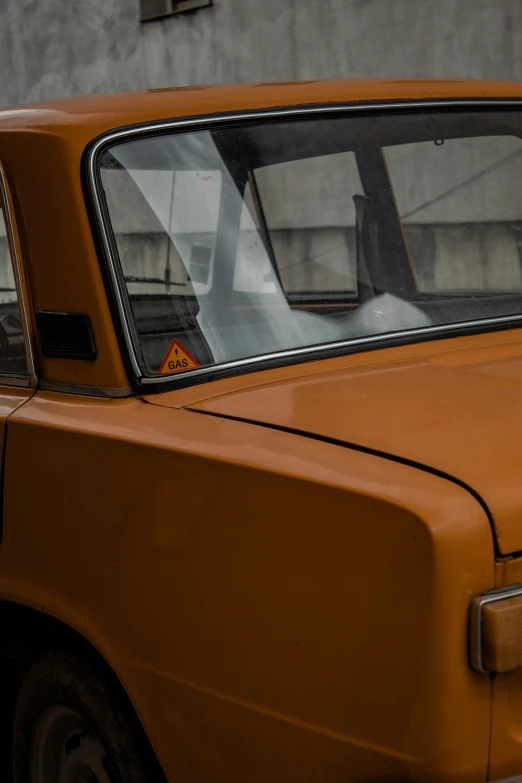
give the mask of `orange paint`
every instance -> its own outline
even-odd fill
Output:
[[[495,587],[522,581],[522,483],[522,330],[444,339],[260,371],[192,386],[160,394],[134,396],[102,274],[80,177],[85,147],[102,133],[123,126],[163,120],[289,106],[522,97],[522,85],[479,82],[378,81],[216,87],[72,99],[0,111],[0,161],[7,175],[39,389],[0,387],[0,444],[7,427],[0,568],[0,599],[37,609],[78,631],[101,653],[122,683],[170,781],[345,781],[398,780],[467,783],[522,773],[521,676],[506,674],[493,679],[468,667],[468,613],[471,599]],[[33,327],[36,311],[82,312],[90,316],[99,355],[92,362],[44,357]],[[159,373],[199,367],[183,345],[174,340]],[[187,367],[167,367],[180,352]]]

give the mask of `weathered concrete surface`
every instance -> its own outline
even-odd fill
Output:
[[[522,4],[517,0],[218,0],[213,8],[144,25],[138,22],[138,0],[0,0],[0,105],[71,95],[128,89],[209,83],[309,79],[339,77],[460,77],[522,80]]]
[[[271,81],[349,77],[522,79],[522,3],[518,0],[214,0],[214,8],[143,25],[139,21],[137,0],[0,0],[0,105],[95,92],[225,82]],[[486,149],[476,167],[470,170],[459,150],[453,165],[443,167],[442,174],[451,174],[452,182],[439,182],[432,169],[423,177],[423,160],[412,160],[393,178],[399,197],[404,189],[403,213],[416,212],[408,227],[409,241],[418,259],[420,283],[432,287],[520,287],[520,159],[494,170],[494,183],[482,177],[475,185],[473,194],[460,190],[454,204],[445,199],[437,201],[431,211],[417,212],[416,206],[461,181],[490,162]],[[343,215],[331,215],[325,208],[314,222],[303,207],[296,209],[295,186],[289,199],[286,188],[279,188],[280,198],[274,198],[274,228],[282,231],[279,251],[302,256],[301,244],[309,242],[307,231],[314,224],[317,237],[353,263],[353,216],[329,177],[329,204]],[[142,246],[142,228],[120,227],[130,246],[137,252],[149,275],[154,265]],[[6,267],[7,245],[0,232],[0,271]],[[318,250],[323,266],[337,268],[337,260]],[[342,231],[350,241],[332,240],[328,232]],[[305,235],[295,231],[291,243],[284,230],[301,226]],[[284,204],[291,205],[291,216],[285,214]],[[479,204],[488,204],[487,214]]]

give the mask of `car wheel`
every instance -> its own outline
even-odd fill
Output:
[[[13,730],[13,783],[166,783],[152,750],[138,721],[124,694],[108,673],[94,665],[90,658],[72,652],[61,651],[47,653],[30,668],[23,679],[17,700]]]

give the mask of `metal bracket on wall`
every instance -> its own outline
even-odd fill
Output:
[[[140,0],[140,21],[145,22],[159,20],[182,13],[196,10],[213,5],[213,0]]]

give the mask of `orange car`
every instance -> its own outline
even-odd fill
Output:
[[[0,648],[0,714],[3,779],[21,783],[252,783],[400,781],[471,783],[504,779],[522,772],[522,85],[472,82],[335,82],[200,88],[75,99],[0,111],[0,429],[1,443]]]

